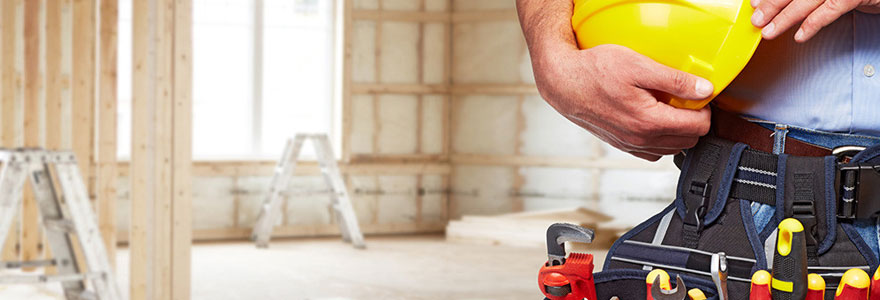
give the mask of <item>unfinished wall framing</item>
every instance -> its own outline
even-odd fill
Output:
[[[116,182],[115,159],[116,145],[115,127],[116,102],[115,85],[116,29],[114,1],[104,0],[11,0],[0,3],[0,95],[0,125],[2,129],[1,147],[43,147],[54,150],[73,148],[89,188],[89,193],[99,217],[99,225],[111,253],[115,253],[115,191],[111,184]],[[38,259],[46,255],[35,203],[26,190],[19,224],[13,228],[2,254],[3,260]]]

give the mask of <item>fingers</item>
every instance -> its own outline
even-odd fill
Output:
[[[707,80],[692,74],[671,68],[645,57],[640,57],[641,62],[640,64],[641,68],[637,70],[638,74],[634,78],[636,85],[641,88],[666,92],[679,98],[694,100],[701,100],[710,97],[714,90],[712,83]]]
[[[781,12],[772,19],[769,24],[762,29],[762,36],[766,39],[773,39],[777,37],[787,30],[806,18],[809,14],[822,4],[823,0],[798,0],[796,1],[791,1],[788,5],[783,8]],[[770,16],[765,15],[768,19]]]
[[[699,137],[705,135],[709,132],[711,125],[711,112],[708,106],[700,110],[680,109],[663,103],[658,102],[645,111],[646,117],[650,118],[650,123],[654,124],[657,134],[688,137]]]
[[[774,33],[778,30],[774,27],[777,26],[769,21],[773,20],[780,11],[789,4],[792,0],[761,0],[758,4],[751,18],[752,24],[757,27],[763,27],[762,34],[766,38],[769,33]]]
[[[844,14],[856,8],[859,4],[855,1],[826,0],[808,16],[806,18],[797,32],[794,37],[797,42],[805,42],[815,35],[819,30],[833,22]]]

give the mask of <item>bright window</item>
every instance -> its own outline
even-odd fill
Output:
[[[281,152],[287,138],[298,132],[330,132],[332,123],[334,24],[334,0],[194,0],[193,49],[193,159],[258,158],[276,158]],[[121,1],[120,5],[119,50],[119,157],[130,157],[131,131],[131,1]]]

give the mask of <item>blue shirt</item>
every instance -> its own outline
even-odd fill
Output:
[[[793,37],[796,27],[774,40],[764,40],[744,70],[715,101],[719,107],[774,122],[825,131],[880,136],[880,15],[857,12],[850,12],[824,28],[808,42],[801,44],[794,42]]]

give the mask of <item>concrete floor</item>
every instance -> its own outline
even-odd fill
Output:
[[[251,243],[228,243],[196,244],[193,249],[193,299],[431,299],[514,299],[533,300],[542,299],[537,286],[537,271],[546,259],[546,250],[541,248],[523,248],[447,243],[441,235],[428,236],[367,237],[368,250],[356,250],[336,238],[316,239],[299,239],[274,241],[269,249],[257,250]],[[0,299],[60,299],[60,289],[55,286],[0,286]],[[122,248],[117,258],[120,282],[123,291],[127,292],[128,264],[128,251]],[[605,254],[597,253],[597,263],[601,264]]]

